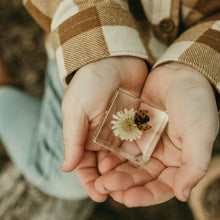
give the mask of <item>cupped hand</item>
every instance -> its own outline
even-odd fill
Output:
[[[205,77],[196,70],[186,65],[175,63],[169,63],[156,68],[150,73],[147,79],[141,95],[142,99],[146,101],[155,107],[167,111],[169,118],[169,123],[148,163],[142,167],[135,166],[126,160],[111,153],[99,152],[99,170],[102,175],[96,181],[95,185],[98,192],[103,193],[109,193],[113,199],[130,207],[154,205],[166,201],[175,196],[182,201],[186,201],[192,189],[206,173],[211,156],[213,144],[217,134],[219,126],[218,116],[213,88]]]
[[[119,86],[137,95],[140,95],[142,89],[148,72],[146,64],[144,61],[138,58],[130,57],[111,57],[88,64],[77,71],[67,88],[63,98],[62,106],[63,116],[63,127],[64,149],[64,161],[60,169],[65,172],[69,172],[75,169],[75,172],[80,182],[85,190],[92,199],[98,202],[104,201],[107,197],[107,193],[101,193],[97,192],[94,186],[94,182],[99,175],[97,168],[97,163],[96,152],[101,150],[97,145],[93,143],[93,138],[94,132],[110,101],[114,93]]]

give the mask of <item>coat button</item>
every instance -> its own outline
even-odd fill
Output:
[[[166,18],[162,20],[161,21],[159,24],[160,31],[164,33],[170,33],[174,28],[174,24],[172,20],[173,19],[167,18]]]

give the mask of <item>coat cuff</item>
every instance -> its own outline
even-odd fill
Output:
[[[147,61],[152,64],[152,62],[141,38],[135,21],[129,11],[124,8],[113,6],[115,8],[99,6],[93,6],[79,12],[75,8],[75,15],[74,13],[62,22],[57,21],[60,25],[52,24],[52,27],[56,26],[52,32],[52,37],[54,41],[56,56],[56,60],[60,75],[60,79],[64,85],[67,85],[68,76],[82,66],[94,61],[113,56],[133,56],[145,59]]]
[[[220,21],[209,21],[195,26],[191,28],[185,32],[174,42],[158,60],[153,67],[154,68],[162,64],[170,62],[177,62],[188,65],[194,68],[204,75],[212,84],[220,95]]]

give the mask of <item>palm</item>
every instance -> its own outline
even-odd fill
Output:
[[[212,90],[206,79],[200,78],[201,76],[187,68],[183,71],[178,71],[170,65],[165,68],[158,68],[151,73],[143,90],[142,97],[156,107],[167,110],[169,115],[169,125],[160,140],[156,149],[148,163],[142,168],[133,166],[128,162],[110,153],[101,153],[99,164],[100,171],[103,175],[96,180],[96,187],[99,192],[106,193],[110,192],[111,196],[116,200],[128,206],[145,206],[160,203],[169,199],[175,195],[181,200],[186,200],[187,196],[184,195],[184,191],[194,186],[204,174],[207,168],[211,153],[212,145],[218,129],[216,108]],[[187,84],[182,79],[189,76]],[[176,73],[177,80],[173,80],[173,73]]]

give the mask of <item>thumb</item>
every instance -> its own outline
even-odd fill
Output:
[[[174,180],[174,193],[177,198],[182,201],[186,201],[187,200],[192,189],[202,178],[205,174],[208,168],[209,163],[211,158],[212,149],[214,138],[206,138],[194,133],[189,131],[185,138],[183,143],[182,156],[182,164],[177,173]]]
[[[80,162],[82,158],[84,150],[84,144],[86,140],[88,131],[89,123],[87,117],[87,116],[83,110],[83,109],[79,103],[71,97],[71,100],[67,100],[69,99],[68,94],[63,100],[62,106],[63,116],[63,130],[64,152],[64,160],[61,166],[61,170],[65,172],[69,172],[76,168],[76,167]]]

